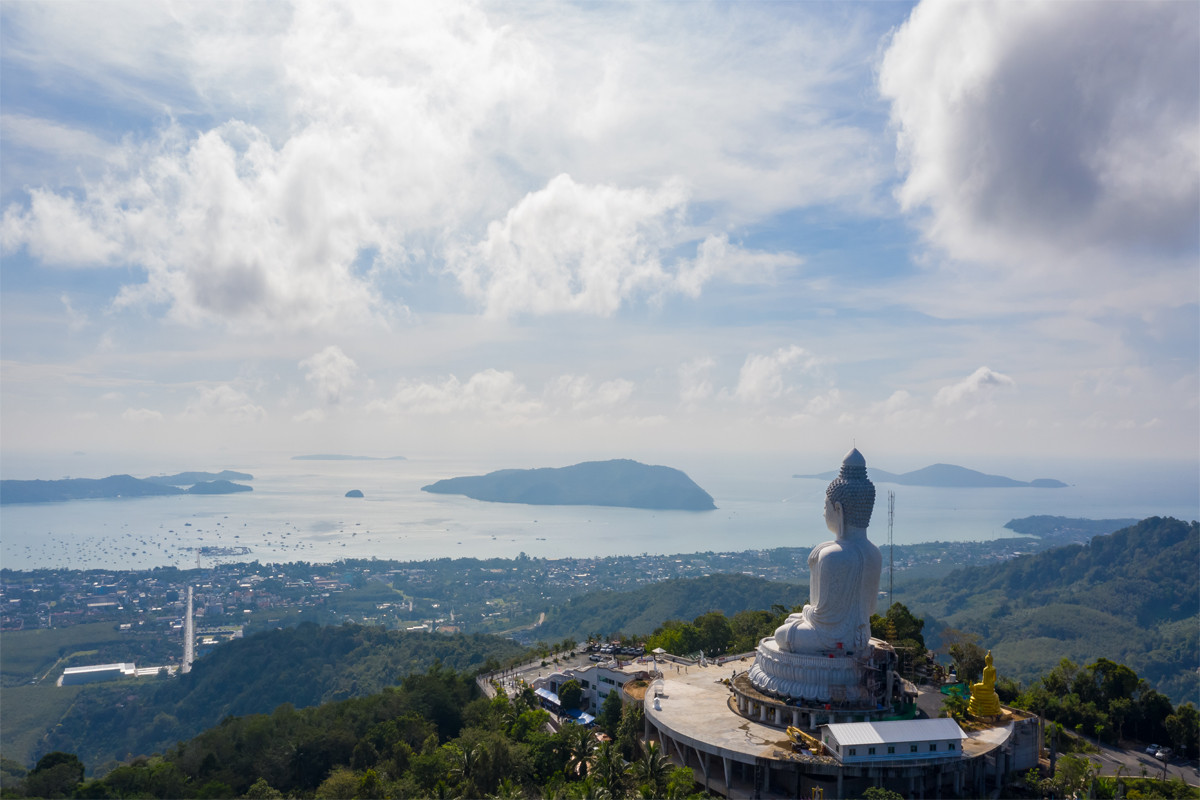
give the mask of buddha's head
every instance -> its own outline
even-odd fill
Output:
[[[827,506],[833,508],[840,506],[844,529],[864,529],[869,525],[875,498],[875,487],[867,476],[865,459],[857,449],[852,449],[843,460],[838,478],[830,483],[826,492]]]

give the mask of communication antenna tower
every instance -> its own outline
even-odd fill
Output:
[[[893,602],[892,594],[893,586],[894,558],[893,528],[894,518],[895,496],[894,491],[889,491],[888,496],[888,534],[889,556],[889,568],[888,603],[890,608]]]
[[[183,661],[180,672],[185,673],[190,672],[194,659],[194,645],[195,637],[193,613],[193,586],[187,586],[187,595],[186,614],[184,622],[184,648]]]

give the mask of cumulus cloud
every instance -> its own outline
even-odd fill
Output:
[[[579,184],[564,173],[552,179],[543,189],[528,194],[500,220],[489,223],[486,237],[474,247],[459,251],[450,263],[466,294],[481,301],[489,314],[500,315],[523,312],[581,311],[604,316],[613,314],[630,295],[661,288],[671,281],[661,262],[661,251],[671,243],[681,223],[688,192],[676,180],[654,189]]]
[[[491,316],[527,313],[581,312],[609,317],[625,302],[639,296],[659,297],[672,292],[698,298],[706,283],[718,277],[741,282],[768,281],[780,269],[799,265],[803,260],[794,254],[757,252],[730,243],[727,235],[709,235],[697,245],[695,258],[665,258],[664,254],[687,237],[685,222],[689,194],[681,180],[672,179],[653,189],[580,184],[567,174],[559,174],[539,190],[525,195],[504,217],[489,224],[485,238],[472,246],[453,249],[449,264],[466,294],[480,302]]]
[[[942,3],[923,1],[894,36],[883,59],[879,80],[882,95],[890,102],[904,178],[897,195],[905,210],[926,209],[928,238],[958,260],[991,262],[1044,275],[1075,266],[1096,269],[1099,256],[1109,265],[1138,253],[1139,272],[1169,264],[1194,264],[1200,221],[1195,211],[1200,203],[1200,74],[1200,5],[1193,3]]]
[[[803,370],[810,370],[816,363],[816,359],[809,355],[805,349],[796,345],[783,347],[770,354],[752,354],[747,357],[740,371],[737,385],[733,393],[734,398],[745,403],[762,403],[782,397],[790,389],[785,380],[785,372],[794,365],[798,366]]]
[[[614,379],[597,384],[588,375],[579,376],[567,374],[558,377],[548,384],[546,394],[549,399],[557,401],[565,401],[574,411],[597,411],[616,407],[628,401],[635,389],[633,382],[625,379]]]
[[[519,418],[541,413],[544,407],[540,400],[533,398],[512,372],[487,369],[474,374],[464,382],[452,375],[440,382],[403,381],[389,400],[372,402],[371,409],[394,413],[429,415],[446,415],[462,413],[480,414],[493,418]]]
[[[328,405],[336,405],[341,402],[344,392],[352,386],[358,365],[336,345],[330,345],[319,352],[299,362],[300,368],[305,369],[305,380],[312,385],[321,403]]]
[[[262,407],[256,404],[243,392],[228,384],[202,387],[198,395],[188,404],[184,413],[184,417],[198,417],[214,419],[223,419],[234,422],[256,422],[266,418],[266,412]]]
[[[138,423],[159,422],[163,420],[163,415],[159,412],[151,409],[143,408],[128,408],[122,414],[122,418],[127,421]]]
[[[879,184],[882,163],[865,130],[847,122],[838,105],[866,77],[869,58],[846,59],[869,38],[866,25],[817,13],[766,26],[762,9],[665,9],[629,16],[626,9],[574,7],[549,15],[447,1],[429,4],[268,4],[231,9],[71,3],[7,6],[6,58],[55,86],[83,85],[102,102],[138,119],[139,131],[119,139],[13,111],[4,118],[10,142],[25,147],[39,136],[59,151],[71,144],[110,165],[102,176],[89,172],[70,186],[37,186],[3,213],[0,242],[7,254],[23,249],[44,265],[129,267],[138,278],[119,295],[119,306],[151,307],[189,324],[221,322],[244,327],[294,328],[360,320],[399,305],[389,273],[441,269],[447,242],[473,242],[448,263],[469,296],[494,313],[570,311],[607,315],[631,296],[671,291],[694,297],[718,274],[752,280],[797,258],[744,251],[720,232],[797,206],[862,202]],[[704,220],[681,229],[689,197],[704,203]],[[695,259],[662,254],[683,246],[697,248]],[[178,122],[161,124],[163,108]]]
[[[800,266],[804,262],[802,258],[792,253],[774,253],[749,250],[730,243],[727,234],[709,236],[698,245],[695,259],[681,264],[676,275],[673,289],[692,297],[699,297],[704,286],[707,282],[717,277],[740,283],[767,282],[773,280],[779,271]]]
[[[944,408],[963,405],[975,405],[990,401],[997,391],[1015,388],[1016,382],[1009,376],[996,372],[985,366],[981,366],[966,378],[959,382],[941,387],[935,395],[933,401],[935,406]]]

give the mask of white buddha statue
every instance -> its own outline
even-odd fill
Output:
[[[837,539],[820,544],[811,551],[808,560],[810,572],[810,601],[800,613],[793,614],[775,631],[774,638],[779,651],[797,654],[813,654],[839,648],[857,651],[867,646],[870,639],[870,616],[875,612],[881,571],[881,553],[867,537],[866,531],[874,505],[875,487],[867,477],[865,459],[857,449],[852,449],[843,460],[839,476],[826,489],[825,522]]]

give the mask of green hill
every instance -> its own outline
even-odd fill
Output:
[[[769,609],[775,604],[788,608],[803,603],[807,596],[806,586],[771,581],[740,574],[716,574],[702,578],[670,580],[623,592],[605,591],[589,593],[572,599],[550,611],[544,623],[537,630],[537,635],[544,640],[572,637],[581,640],[590,635],[624,633],[632,635],[649,634],[667,620],[675,619],[690,620],[710,611],[720,611],[729,617],[743,610]]]
[[[1197,697],[1200,690],[1195,664],[1200,663],[1200,574],[1200,525],[1156,516],[1083,545],[1070,545],[1020,557],[994,567],[967,567],[942,578],[897,588],[897,598],[919,614],[935,617],[950,627],[980,634],[982,646],[992,649],[1000,672],[1026,681],[1049,670],[1065,657],[1080,663],[1102,657],[1126,664],[1175,702]]]
[[[306,622],[296,627],[270,631],[226,643],[195,663],[191,673],[171,679],[147,679],[84,687],[62,719],[45,721],[49,731],[36,755],[55,750],[72,752],[92,766],[131,754],[161,752],[179,741],[195,735],[228,716],[269,712],[284,703],[298,708],[373,694],[437,663],[472,673],[490,661],[504,662],[525,651],[512,641],[484,635],[451,635],[403,632],[353,625],[322,627]]]

